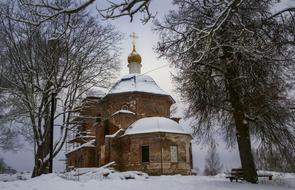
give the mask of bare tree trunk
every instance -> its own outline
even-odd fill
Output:
[[[226,74],[227,84],[227,89],[229,93],[229,97],[233,110],[233,115],[236,128],[238,145],[240,157],[244,178],[247,182],[256,183],[258,179],[255,165],[254,160],[251,149],[251,143],[248,124],[246,121],[244,107],[240,96],[237,90],[242,89],[238,87],[240,86],[238,78],[239,76],[239,72],[232,59],[228,65]]]
[[[48,154],[49,156],[50,146],[50,127],[51,129],[50,123],[50,119],[48,118],[52,117],[49,115],[50,111],[49,106],[51,104],[46,104],[45,108],[44,109],[44,124],[43,129],[45,130],[42,139],[42,144],[38,146],[36,152],[34,156],[35,157],[35,161],[34,168],[32,173],[32,177],[36,177],[41,175],[44,174],[48,173],[49,166],[49,162],[47,156]],[[49,95],[45,95],[45,102],[48,102],[48,99]]]
[[[48,159],[47,159],[43,156],[48,154],[44,154],[45,149],[49,149],[43,146],[45,145],[42,145],[37,148],[37,153],[35,155],[35,161],[34,168],[32,173],[32,177],[36,177],[41,175],[44,174],[48,173],[48,167],[49,165],[48,166],[48,162],[49,164]]]

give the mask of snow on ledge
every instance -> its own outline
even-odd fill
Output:
[[[135,115],[135,113],[128,110],[120,110],[116,111],[113,115],[112,113],[112,116],[116,115],[120,113],[127,114],[131,114]]]
[[[122,129],[119,129],[117,132],[111,135],[105,135],[106,138],[115,138],[120,132],[124,132],[126,130]]]
[[[96,137],[97,136],[91,135],[79,135],[81,136],[77,136],[72,138],[67,141],[68,142],[75,141],[73,140],[80,139],[86,141],[90,139],[92,139]]]

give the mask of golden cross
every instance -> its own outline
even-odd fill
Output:
[[[132,32],[132,34],[130,36],[132,40],[133,47],[135,47],[135,40],[139,37],[137,36],[136,36],[135,32]]]

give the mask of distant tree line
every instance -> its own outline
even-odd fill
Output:
[[[17,172],[16,170],[6,164],[3,158],[0,158],[0,174],[4,173],[7,174],[13,174]]]
[[[265,149],[266,150],[257,149],[255,153],[255,157],[256,165],[257,169],[262,170],[272,171],[283,172],[288,172],[295,173],[295,154],[291,155],[288,157],[285,156],[281,154],[281,150]],[[289,150],[286,151],[290,152]]]

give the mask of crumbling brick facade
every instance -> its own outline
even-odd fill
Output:
[[[186,175],[190,174],[192,166],[191,140],[191,136],[187,134],[170,133],[160,132],[149,133],[130,135],[125,135],[124,132],[130,125],[141,118],[154,117],[159,117],[170,118],[170,108],[174,101],[169,95],[161,95],[142,92],[125,92],[127,93],[109,94],[102,99],[98,99],[91,104],[86,104],[87,108],[83,109],[83,116],[90,116],[82,123],[82,128],[90,130],[92,134],[95,134],[95,148],[88,147],[82,148],[67,155],[68,165],[72,165],[78,161],[81,157],[85,157],[82,164],[75,164],[76,167],[98,167],[106,164],[115,160],[115,168],[121,171],[134,170],[142,171],[152,175],[175,174],[181,174]],[[145,160],[141,157],[146,156]]]

